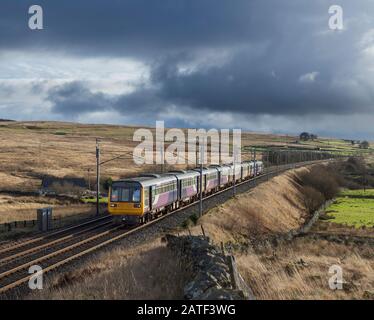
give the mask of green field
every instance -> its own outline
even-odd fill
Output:
[[[348,190],[341,192],[336,201],[328,208],[326,212],[329,216],[335,218],[332,220],[336,223],[346,224],[346,225],[358,227],[364,226],[369,227],[374,227],[374,189],[367,189],[366,191],[362,190]]]

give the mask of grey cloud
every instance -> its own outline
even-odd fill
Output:
[[[52,111],[56,113],[74,115],[98,111],[107,111],[111,109],[113,103],[110,97],[102,93],[95,93],[90,90],[81,83],[79,82],[70,82],[72,83],[67,83],[60,86],[56,86],[50,89],[48,93],[47,100],[52,103]]]
[[[373,111],[374,101],[374,78],[362,59],[361,48],[357,45],[365,32],[374,27],[374,21],[370,14],[374,9],[374,2],[363,1],[337,0],[333,3],[343,5],[346,28],[344,32],[333,32],[328,29],[328,3],[323,0],[302,0],[298,1],[242,0],[187,0],[69,1],[39,1],[45,12],[45,27],[43,31],[33,32],[27,29],[27,6],[35,3],[25,0],[13,1],[7,0],[2,2],[0,14],[0,50],[33,50],[42,49],[46,52],[66,52],[78,58],[90,55],[110,57],[114,56],[133,57],[151,66],[150,82],[139,85],[132,93],[112,96],[102,93],[93,92],[87,84],[76,82],[55,87],[48,92],[47,100],[52,103],[52,112],[69,117],[96,111],[116,111],[124,115],[138,115],[142,121],[149,121],[166,112],[173,105],[181,113],[199,111],[254,115],[292,116],[365,114]],[[227,52],[227,60],[218,64],[201,63],[205,50],[215,53]],[[181,68],[185,64],[196,65],[190,70],[182,73]],[[313,72],[319,72],[315,77],[302,77]],[[181,119],[176,117],[175,122],[180,123]]]
[[[4,83],[0,83],[0,96],[3,97],[9,97],[15,92],[15,88],[12,86]]]

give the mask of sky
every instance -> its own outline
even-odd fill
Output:
[[[240,128],[244,130],[293,134],[309,131],[319,135],[345,138],[374,140],[374,1],[368,0],[281,0],[110,0],[50,1],[2,0],[0,6],[0,118],[19,120],[48,120],[119,124],[155,125],[155,120],[164,120],[166,127],[222,128]],[[31,30],[28,25],[30,5],[39,4],[43,10],[43,30]],[[329,29],[330,5],[340,5],[343,10],[343,30]]]

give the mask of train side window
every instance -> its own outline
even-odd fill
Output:
[[[148,206],[149,200],[149,192],[148,188],[144,188],[144,200],[145,206]]]
[[[133,191],[133,195],[132,200],[134,202],[140,202],[140,189],[136,189]]]

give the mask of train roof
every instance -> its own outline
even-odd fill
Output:
[[[133,177],[135,178],[122,179],[114,181],[112,182],[115,183],[121,183],[119,182],[127,183],[125,182],[132,183],[138,183],[142,185],[144,187],[154,185],[156,185],[169,182],[174,182],[177,180],[175,176],[171,175],[156,175],[159,177],[153,177],[150,175],[145,175],[147,176]]]
[[[175,176],[179,179],[195,177],[199,175],[199,173],[193,170],[186,170],[188,171],[182,170],[179,170],[175,171],[171,171],[165,174],[166,175],[170,175]]]
[[[202,169],[203,174],[217,172],[216,168],[214,167],[209,168],[205,167],[203,167],[203,171]],[[200,173],[200,168],[194,168],[196,169],[191,169],[194,171],[198,173]]]

